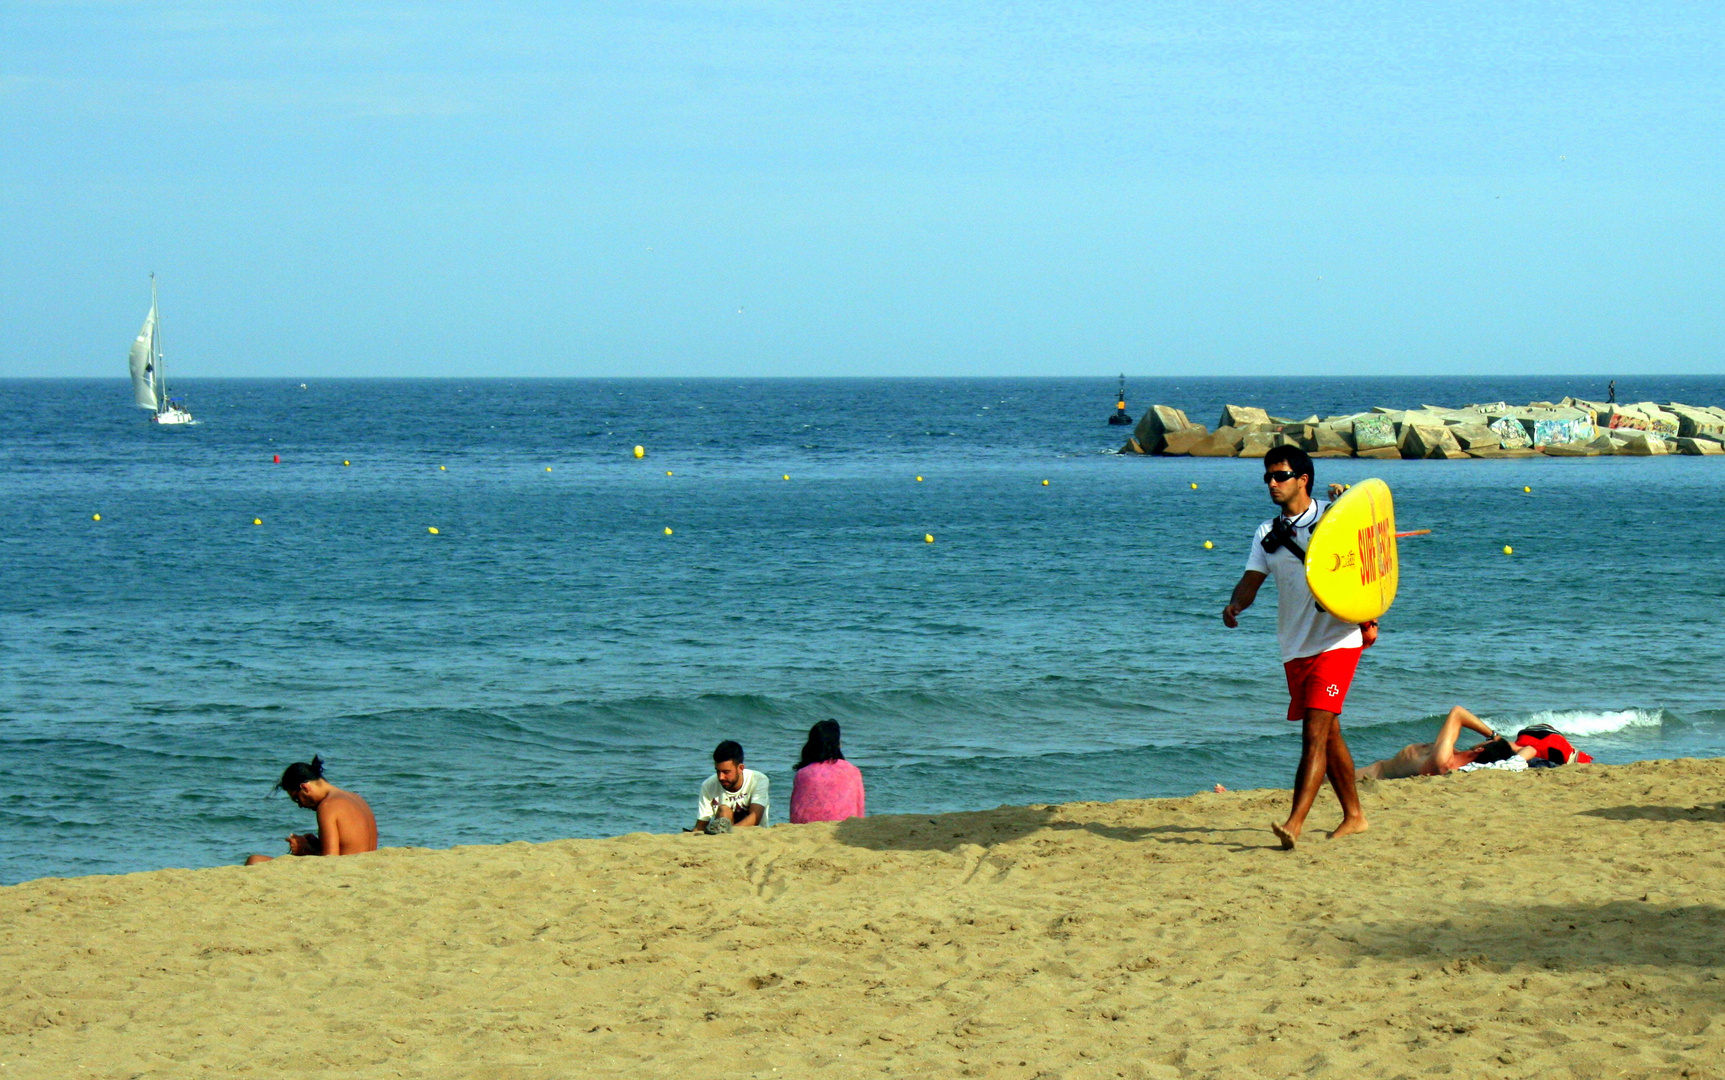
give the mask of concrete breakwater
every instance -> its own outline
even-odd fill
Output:
[[[1516,457],[1532,455],[1571,456],[1689,454],[1708,455],[1725,454],[1725,409],[1672,402],[1606,403],[1568,397],[1556,402],[1536,402],[1519,406],[1498,402],[1452,408],[1430,405],[1406,410],[1382,407],[1347,415],[1296,419],[1270,416],[1264,409],[1226,404],[1214,429],[1190,420],[1179,408],[1157,404],[1146,411],[1121,453],[1179,456],[1262,457],[1274,446],[1296,445],[1316,457],[1443,459]]]

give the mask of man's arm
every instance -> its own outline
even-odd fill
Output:
[[[759,826],[764,816],[765,810],[759,803],[752,803],[748,806],[746,814],[733,818],[733,827]]]
[[[1247,570],[1234,588],[1230,602],[1223,610],[1222,617],[1225,626],[1232,628],[1238,627],[1237,616],[1252,605],[1267,575],[1259,571]]]
[[[712,819],[717,809],[715,802],[707,797],[705,781],[698,795],[697,804],[697,819],[693,831],[697,833],[704,833],[707,822]]]

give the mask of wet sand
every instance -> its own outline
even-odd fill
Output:
[[[773,828],[718,837],[635,835],[611,839],[279,861],[261,866],[38,881],[0,889],[0,1077],[346,1076],[351,1077],[760,1077],[947,1076],[1107,1078],[1311,1076],[1674,1077],[1725,1073],[1725,908],[1725,761],[1679,761],[1407,780],[1367,785],[1368,834],[1326,842],[1337,810],[1326,794],[1299,849],[1283,853],[1266,825],[1285,814],[1286,793],[1263,791]]]

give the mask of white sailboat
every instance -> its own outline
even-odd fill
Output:
[[[187,409],[168,395],[160,341],[159,319],[155,275],[151,273],[152,303],[143,325],[128,354],[137,407],[152,410],[151,422],[163,425],[186,425],[198,423]]]

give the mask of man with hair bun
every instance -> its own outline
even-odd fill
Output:
[[[374,815],[365,800],[356,794],[336,787],[324,779],[322,758],[315,755],[310,763],[296,762],[286,769],[277,785],[300,807],[316,811],[318,831],[312,834],[291,834],[286,838],[290,854],[298,856],[321,855],[349,855],[377,850],[377,827]],[[245,861],[247,866],[273,861],[273,857],[253,854]]]
[[[1291,700],[1286,719],[1302,723],[1302,755],[1295,781],[1291,812],[1285,823],[1270,826],[1285,850],[1295,846],[1312,805],[1327,776],[1341,804],[1344,820],[1329,835],[1333,838],[1364,831],[1368,826],[1357,795],[1355,766],[1341,732],[1339,717],[1362,650],[1377,640],[1377,623],[1355,625],[1329,614],[1314,599],[1305,579],[1305,552],[1314,529],[1330,503],[1311,498],[1315,469],[1309,454],[1296,446],[1277,446],[1264,457],[1264,483],[1281,513],[1259,526],[1250,549],[1246,568],[1221,616],[1226,627],[1237,627],[1237,616],[1251,606],[1264,580],[1274,574],[1278,596],[1278,638]]]

